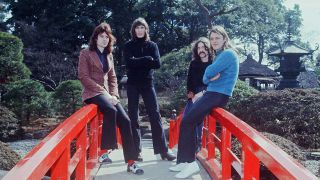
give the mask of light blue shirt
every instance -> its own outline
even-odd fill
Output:
[[[231,96],[238,78],[239,68],[239,62],[238,58],[236,54],[233,50],[229,49],[222,51],[215,59],[212,64],[207,67],[204,74],[203,79],[203,83],[207,85],[208,85],[207,90],[208,91],[221,93],[226,95]],[[211,78],[215,77],[218,73],[220,73],[220,77],[214,81],[210,81]]]

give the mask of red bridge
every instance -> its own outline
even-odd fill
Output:
[[[260,179],[260,169],[261,163],[265,166],[279,179],[295,179],[304,180],[319,179],[273,143],[247,124],[228,112],[220,108],[214,109],[209,117],[206,119],[203,133],[202,146],[202,150],[197,154],[197,158],[210,175],[211,179],[232,179],[232,169],[242,179]],[[51,179],[94,179],[99,168],[98,155],[102,153],[100,149],[101,128],[102,116],[95,105],[88,105],[79,110],[67,119],[54,130],[45,138],[5,176],[3,180],[37,179],[41,179],[46,176]],[[174,120],[171,120],[170,124],[169,139],[169,147],[174,148],[178,141],[179,129],[181,119],[181,115]],[[234,143],[237,143],[241,152],[241,157],[231,150]],[[131,179],[146,178],[142,176],[131,175]],[[121,137],[118,135],[118,142],[121,142]],[[165,168],[164,172],[168,171],[166,164]],[[157,171],[160,173],[162,167]],[[113,177],[117,177],[116,173]]]

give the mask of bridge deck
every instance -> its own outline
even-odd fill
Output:
[[[128,179],[133,180],[150,180],[163,179],[168,180],[175,179],[174,176],[177,172],[171,172],[167,169],[171,166],[175,164],[175,161],[171,162],[161,160],[159,156],[154,155],[153,150],[152,144],[151,140],[144,139],[142,142],[143,145],[142,156],[144,160],[143,162],[139,162],[139,164],[145,171],[144,175],[135,175],[126,171],[126,165],[123,160],[122,150],[116,150],[111,153],[109,157],[113,160],[113,164],[104,164],[100,165],[94,180],[101,180],[105,179],[112,180]],[[210,180],[210,177],[204,168],[202,168],[200,163],[198,163],[201,169],[200,173],[193,175],[188,179],[206,180]]]

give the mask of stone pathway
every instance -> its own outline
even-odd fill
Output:
[[[161,160],[160,156],[153,155],[152,141],[144,139],[142,144],[143,144],[142,156],[144,160],[143,162],[139,162],[139,165],[144,169],[145,173],[142,175],[135,175],[126,171],[126,165],[123,160],[122,149],[111,152],[110,157],[114,162],[111,164],[106,164],[100,165],[99,169],[96,175],[95,180],[102,180],[106,179],[111,180],[123,180],[127,179],[134,180],[170,180],[177,179],[173,177],[177,172],[170,172],[168,169],[170,166],[175,165],[175,161],[171,162]],[[201,164],[198,163],[201,169],[200,173],[196,174],[188,179],[206,180],[210,180],[210,176],[207,173],[204,168],[201,168]]]

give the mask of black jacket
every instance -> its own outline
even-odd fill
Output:
[[[141,39],[137,39],[139,40],[131,40],[127,42],[126,43],[124,49],[124,58],[127,66],[128,72],[128,79],[127,83],[132,85],[147,86],[153,85],[152,81],[153,79],[154,69],[156,69],[160,68],[160,56],[157,44],[151,41],[145,41]]]
[[[190,91],[196,94],[197,93],[199,93],[196,91],[198,87],[199,88],[206,86],[202,81],[205,70],[212,62],[213,61],[204,62],[196,60],[192,60],[189,66],[187,81],[187,91],[190,92]]]

